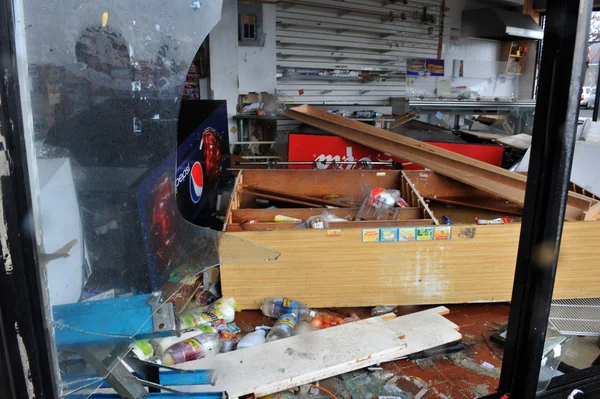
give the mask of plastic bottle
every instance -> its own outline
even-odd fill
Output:
[[[204,325],[193,329],[187,332],[183,332],[178,338],[177,336],[169,337],[152,339],[151,343],[153,347],[155,355],[159,357],[162,357],[166,351],[168,349],[177,344],[181,342],[197,336],[201,334],[212,333],[217,333],[217,330],[213,327],[208,325]]]
[[[162,358],[163,364],[172,365],[194,360],[217,354],[220,351],[221,345],[219,334],[213,333],[206,334],[202,334],[179,343],[178,343],[166,350]]]
[[[245,336],[241,339],[237,345],[237,350],[238,350],[266,343],[266,337],[267,331],[262,329],[257,329],[257,330]]]
[[[292,335],[294,336],[312,332],[313,330],[310,321],[306,320],[304,320],[299,323],[293,331]]]
[[[315,316],[316,312],[311,310],[303,303],[285,298],[280,297],[263,299],[261,310],[266,317],[277,318],[285,314],[294,314],[298,320],[304,320],[309,319]]]
[[[265,341],[270,342],[284,338],[287,338],[291,336],[297,324],[297,316],[293,313],[285,314],[280,317],[279,318],[267,336]]]
[[[202,312],[198,310],[191,310],[180,315],[181,328],[184,330],[195,328],[204,325],[215,325],[223,322],[223,320],[228,323],[232,322],[235,317],[236,306],[234,300],[231,298],[227,300],[220,299],[213,304],[208,312]]]

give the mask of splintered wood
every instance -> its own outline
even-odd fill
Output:
[[[216,382],[214,386],[194,386],[193,391],[198,392],[212,391],[217,392],[226,391],[230,399],[250,394],[260,397],[384,362],[390,361],[442,345],[458,341],[462,338],[458,326],[441,316],[449,312],[444,306],[431,309],[399,317],[389,314],[314,332],[181,364],[181,369],[207,369],[214,370],[216,374]]]
[[[406,137],[306,105],[292,108],[286,111],[287,116],[360,144],[377,150],[382,151],[425,167],[443,175],[508,200],[519,205],[523,205],[525,196],[526,182],[526,177],[480,161]],[[598,201],[570,191],[566,213],[566,220],[582,220],[585,212]]]

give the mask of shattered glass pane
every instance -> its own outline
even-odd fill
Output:
[[[139,362],[122,360],[132,357],[135,342],[146,337],[174,335],[178,329],[175,313],[199,307],[218,297],[218,264],[240,261],[260,263],[278,258],[277,253],[237,237],[191,223],[182,216],[176,187],[183,183],[193,203],[215,205],[220,175],[227,170],[223,155],[228,150],[218,141],[229,133],[226,125],[214,124],[209,111],[202,122],[199,144],[204,159],[191,165],[178,164],[178,133],[184,83],[193,57],[221,15],[222,1],[169,2],[164,0],[82,2],[67,0],[50,4],[39,0],[19,0],[15,1],[18,69],[33,205],[34,235],[39,247],[39,263],[47,288],[48,326],[55,343],[55,364],[60,397],[88,397],[111,387],[120,393],[148,389]]]

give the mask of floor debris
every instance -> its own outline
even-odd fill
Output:
[[[214,391],[227,390],[230,398],[235,398],[254,393],[257,398],[330,377],[347,373],[437,347],[461,340],[457,325],[443,318],[442,314],[447,313],[447,308],[438,307],[398,317],[393,314],[384,315],[284,339],[261,345],[181,364],[183,369],[213,369],[217,375],[217,383],[209,390]],[[374,376],[395,378],[393,374],[385,370],[381,370],[368,375],[370,379]],[[382,388],[381,393],[374,396],[399,396],[389,394]],[[280,370],[285,364],[285,372]]]

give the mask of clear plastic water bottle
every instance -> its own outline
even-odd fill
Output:
[[[221,348],[221,344],[219,334],[213,333],[208,333],[206,334],[202,334],[179,343],[178,343],[166,350],[162,358],[163,364],[170,365],[177,364],[198,359],[217,354]]]
[[[269,342],[275,341],[281,339],[290,337],[296,327],[297,323],[297,317],[292,313],[288,314],[284,314],[278,319],[273,327],[270,331],[266,338],[266,341]]]
[[[313,330],[310,321],[306,320],[302,320],[304,321],[299,322],[295,329],[293,331],[292,335],[294,336],[312,332]]]
[[[286,314],[294,314],[297,320],[305,320],[310,319],[316,315],[316,312],[309,309],[304,303],[297,301],[281,297],[274,298],[264,298],[260,309],[265,316],[273,318],[277,318]]]

